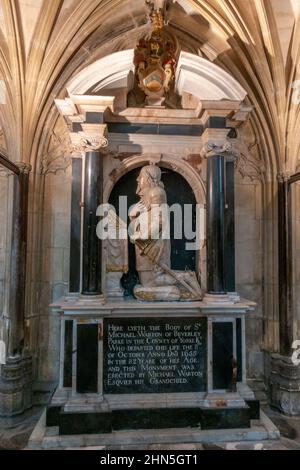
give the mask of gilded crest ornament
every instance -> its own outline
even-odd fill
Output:
[[[170,89],[175,76],[176,64],[176,46],[170,35],[164,30],[165,22],[162,9],[157,9],[153,8],[150,15],[150,19],[152,24],[152,32],[150,37],[145,37],[140,40],[135,51],[135,58],[136,76],[138,83],[138,87],[146,94],[146,105],[151,106],[162,106]]]

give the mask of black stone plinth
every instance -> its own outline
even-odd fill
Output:
[[[208,158],[207,163],[207,290],[209,294],[226,294],[225,264],[225,162],[223,156],[216,155]]]
[[[46,412],[46,426],[48,427],[59,426],[59,417],[63,407],[54,405],[49,405]]]
[[[223,408],[213,407],[211,408],[201,408],[201,429],[206,430],[226,429],[251,428],[250,418],[250,407],[240,408]]]
[[[84,187],[84,204],[83,227],[83,251],[82,294],[89,296],[102,295],[101,280],[101,260],[102,246],[101,241],[97,236],[96,230],[99,219],[96,214],[98,206],[102,203],[103,183],[103,164],[102,157],[99,151],[86,152],[85,158]]]
[[[192,427],[206,430],[229,429],[243,429],[251,427],[250,419],[256,419],[256,415],[251,407],[247,406],[240,408],[219,407],[203,408],[199,407],[179,408],[163,408],[116,410],[101,412],[67,412],[61,411],[57,416],[57,410],[52,410],[47,418],[47,425],[54,426],[59,425],[59,435],[97,434],[110,433],[116,431],[126,431],[144,429],[163,429]]]
[[[259,400],[245,400],[245,401],[248,407],[249,405],[250,411],[250,419],[253,420],[259,420],[260,418],[260,405]]]
[[[113,430],[126,430],[149,429],[185,428],[186,427],[200,427],[200,418],[201,416],[200,409],[190,408],[178,408],[174,409],[168,408],[162,409],[150,409],[128,410],[115,410],[113,413]]]
[[[108,412],[103,413],[99,412],[66,412],[62,411],[59,416],[59,435],[97,434],[112,433],[112,414]]]

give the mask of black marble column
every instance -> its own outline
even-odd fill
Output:
[[[287,356],[291,354],[291,348],[293,341],[293,322],[292,299],[292,237],[291,214],[291,188],[289,178],[279,178],[278,187],[278,233],[279,251],[278,255],[279,279],[279,319],[280,341],[280,353]]]
[[[225,189],[226,193],[225,224],[225,287],[227,292],[233,293],[236,291],[235,270],[235,166],[234,161],[226,161],[225,165],[226,171],[226,182]]]
[[[224,157],[220,155],[215,155],[207,157],[207,290],[209,294],[226,294],[225,281],[225,164]]]
[[[102,245],[101,240],[97,237],[96,230],[99,219],[96,215],[97,208],[102,203],[103,183],[103,162],[101,153],[98,151],[88,151],[85,155],[84,190],[84,204],[83,227],[83,252],[82,275],[82,294],[88,296],[93,296],[102,295],[101,278],[101,255]]]

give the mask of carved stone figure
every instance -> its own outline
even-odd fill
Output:
[[[130,210],[131,228],[130,239],[136,246],[136,267],[139,277],[140,284],[135,287],[134,292],[135,297],[140,300],[151,301],[202,300],[201,289],[194,272],[187,272],[175,271],[171,269],[171,246],[169,236],[169,215],[167,210],[167,196],[161,178],[161,170],[156,164],[143,167],[137,180],[138,184],[137,193],[140,197],[140,201]]]
[[[105,243],[106,253],[106,293],[108,297],[123,297],[124,291],[121,286],[121,279],[124,273],[128,272],[128,247],[127,228],[127,224],[120,219],[115,212],[109,210],[108,217],[108,229],[109,235]]]

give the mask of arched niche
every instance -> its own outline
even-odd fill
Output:
[[[145,154],[140,154],[124,159],[117,168],[111,172],[104,182],[104,186],[103,199],[104,203],[108,202],[110,194],[114,186],[121,177],[131,170],[147,165],[151,162],[155,162],[160,166],[180,173],[186,180],[193,190],[197,204],[204,207],[206,199],[205,188],[205,184],[199,173],[186,161],[175,156],[163,155],[156,159],[152,156],[148,156]]]
[[[205,209],[205,185],[200,175],[186,161],[170,156],[163,156],[159,159],[154,159],[145,155],[139,155],[125,159],[120,165],[118,169],[113,170],[105,182],[104,189],[104,203],[115,203],[111,198],[115,199],[116,195],[114,192],[122,180],[125,180],[127,176],[134,175],[130,180],[131,187],[130,192],[131,194],[135,193],[136,187],[136,178],[139,172],[142,167],[154,162],[161,167],[163,174],[162,180],[167,180],[166,190],[170,206],[176,202],[190,204],[194,204],[193,211],[193,218],[196,218],[196,205],[203,210]],[[201,280],[201,285],[205,284],[204,274],[205,270],[205,244],[203,239],[200,249],[191,250],[191,253],[181,257],[183,263],[186,262],[185,266],[177,264],[174,260],[174,253],[177,249],[183,254],[184,247],[183,246],[187,240],[183,240],[178,242],[171,240],[173,261],[172,266],[173,269],[188,269],[195,270]],[[180,193],[180,184],[184,189],[181,191],[187,195],[181,198],[178,193],[178,201],[176,201],[176,191],[172,190],[168,185],[172,180],[172,172],[174,175],[174,185],[178,181],[178,189]],[[134,257],[134,247],[129,245],[129,257],[132,261]],[[138,197],[129,201],[129,205],[138,202]],[[129,268],[132,274],[133,269],[129,262]],[[168,177],[164,176],[164,170],[168,172]],[[203,234],[205,230],[203,226]]]

